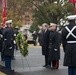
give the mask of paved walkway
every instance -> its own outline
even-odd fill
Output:
[[[44,65],[44,56],[42,56],[41,49],[41,47],[40,46],[36,46],[30,45],[29,48],[29,54],[26,58],[21,55],[19,51],[15,51],[15,60],[12,60],[12,69],[16,70],[14,71],[20,73],[23,75],[68,75],[67,72],[67,67],[63,67],[63,56],[64,54],[62,48],[61,51],[61,59],[59,65],[60,63],[60,66],[58,70],[55,70],[47,69],[41,66]],[[4,65],[4,62],[2,61],[0,61],[0,64],[3,65]]]

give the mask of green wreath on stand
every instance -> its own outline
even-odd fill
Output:
[[[25,57],[28,55],[28,45],[27,41],[23,35],[24,34],[20,33],[16,36],[16,41],[17,45],[19,48],[21,54]]]

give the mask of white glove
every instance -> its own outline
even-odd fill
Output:
[[[0,34],[1,38],[3,38],[3,35]]]
[[[12,47],[9,47],[9,49],[12,49]]]
[[[54,49],[54,51],[57,51],[57,49]]]
[[[16,36],[16,34],[13,35]]]
[[[16,41],[14,39],[14,44],[16,44]]]

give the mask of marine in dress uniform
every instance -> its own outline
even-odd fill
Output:
[[[1,23],[0,32],[0,47],[1,57],[1,61],[5,60],[3,58],[2,49],[3,37],[3,30],[2,25]]]
[[[75,19],[76,17],[73,15],[67,17],[69,24],[63,28],[62,33],[62,41],[64,52],[65,53],[64,56],[64,66],[68,66],[68,75],[76,75],[76,28]]]
[[[7,25],[3,31],[3,45],[2,50],[5,63],[5,67],[8,69],[11,69],[11,61],[13,52],[12,41],[12,34],[13,36],[12,30],[9,26],[8,28],[8,25]],[[11,22],[13,21],[11,20],[7,21],[6,20],[6,24],[12,23]]]
[[[60,40],[59,42],[60,38],[60,35],[57,30],[56,31],[57,25],[54,23],[50,23],[50,28],[49,41],[49,64],[51,69],[58,69],[59,65],[60,53]]]
[[[19,32],[19,29],[17,25],[14,30],[14,47],[17,51],[18,49],[18,47],[16,43],[16,37]]]
[[[43,23],[45,24],[42,24],[42,30],[43,28],[42,37],[42,55],[46,56],[45,57],[45,65],[42,67],[47,67],[48,63],[48,59],[49,51],[48,45],[49,47],[49,32],[47,23]]]
[[[15,59],[14,56],[14,32],[12,22],[12,20],[8,20],[6,24],[7,24],[7,27],[11,29],[12,35],[11,33],[12,36],[12,40],[11,38],[12,44],[13,52],[12,57],[13,61]]]

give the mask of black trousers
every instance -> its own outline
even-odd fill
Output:
[[[45,65],[48,65],[48,55],[45,55]]]
[[[49,60],[48,63],[51,67],[55,67],[57,70],[59,66],[59,60]]]
[[[56,67],[56,60],[53,60],[51,61],[52,67]]]

